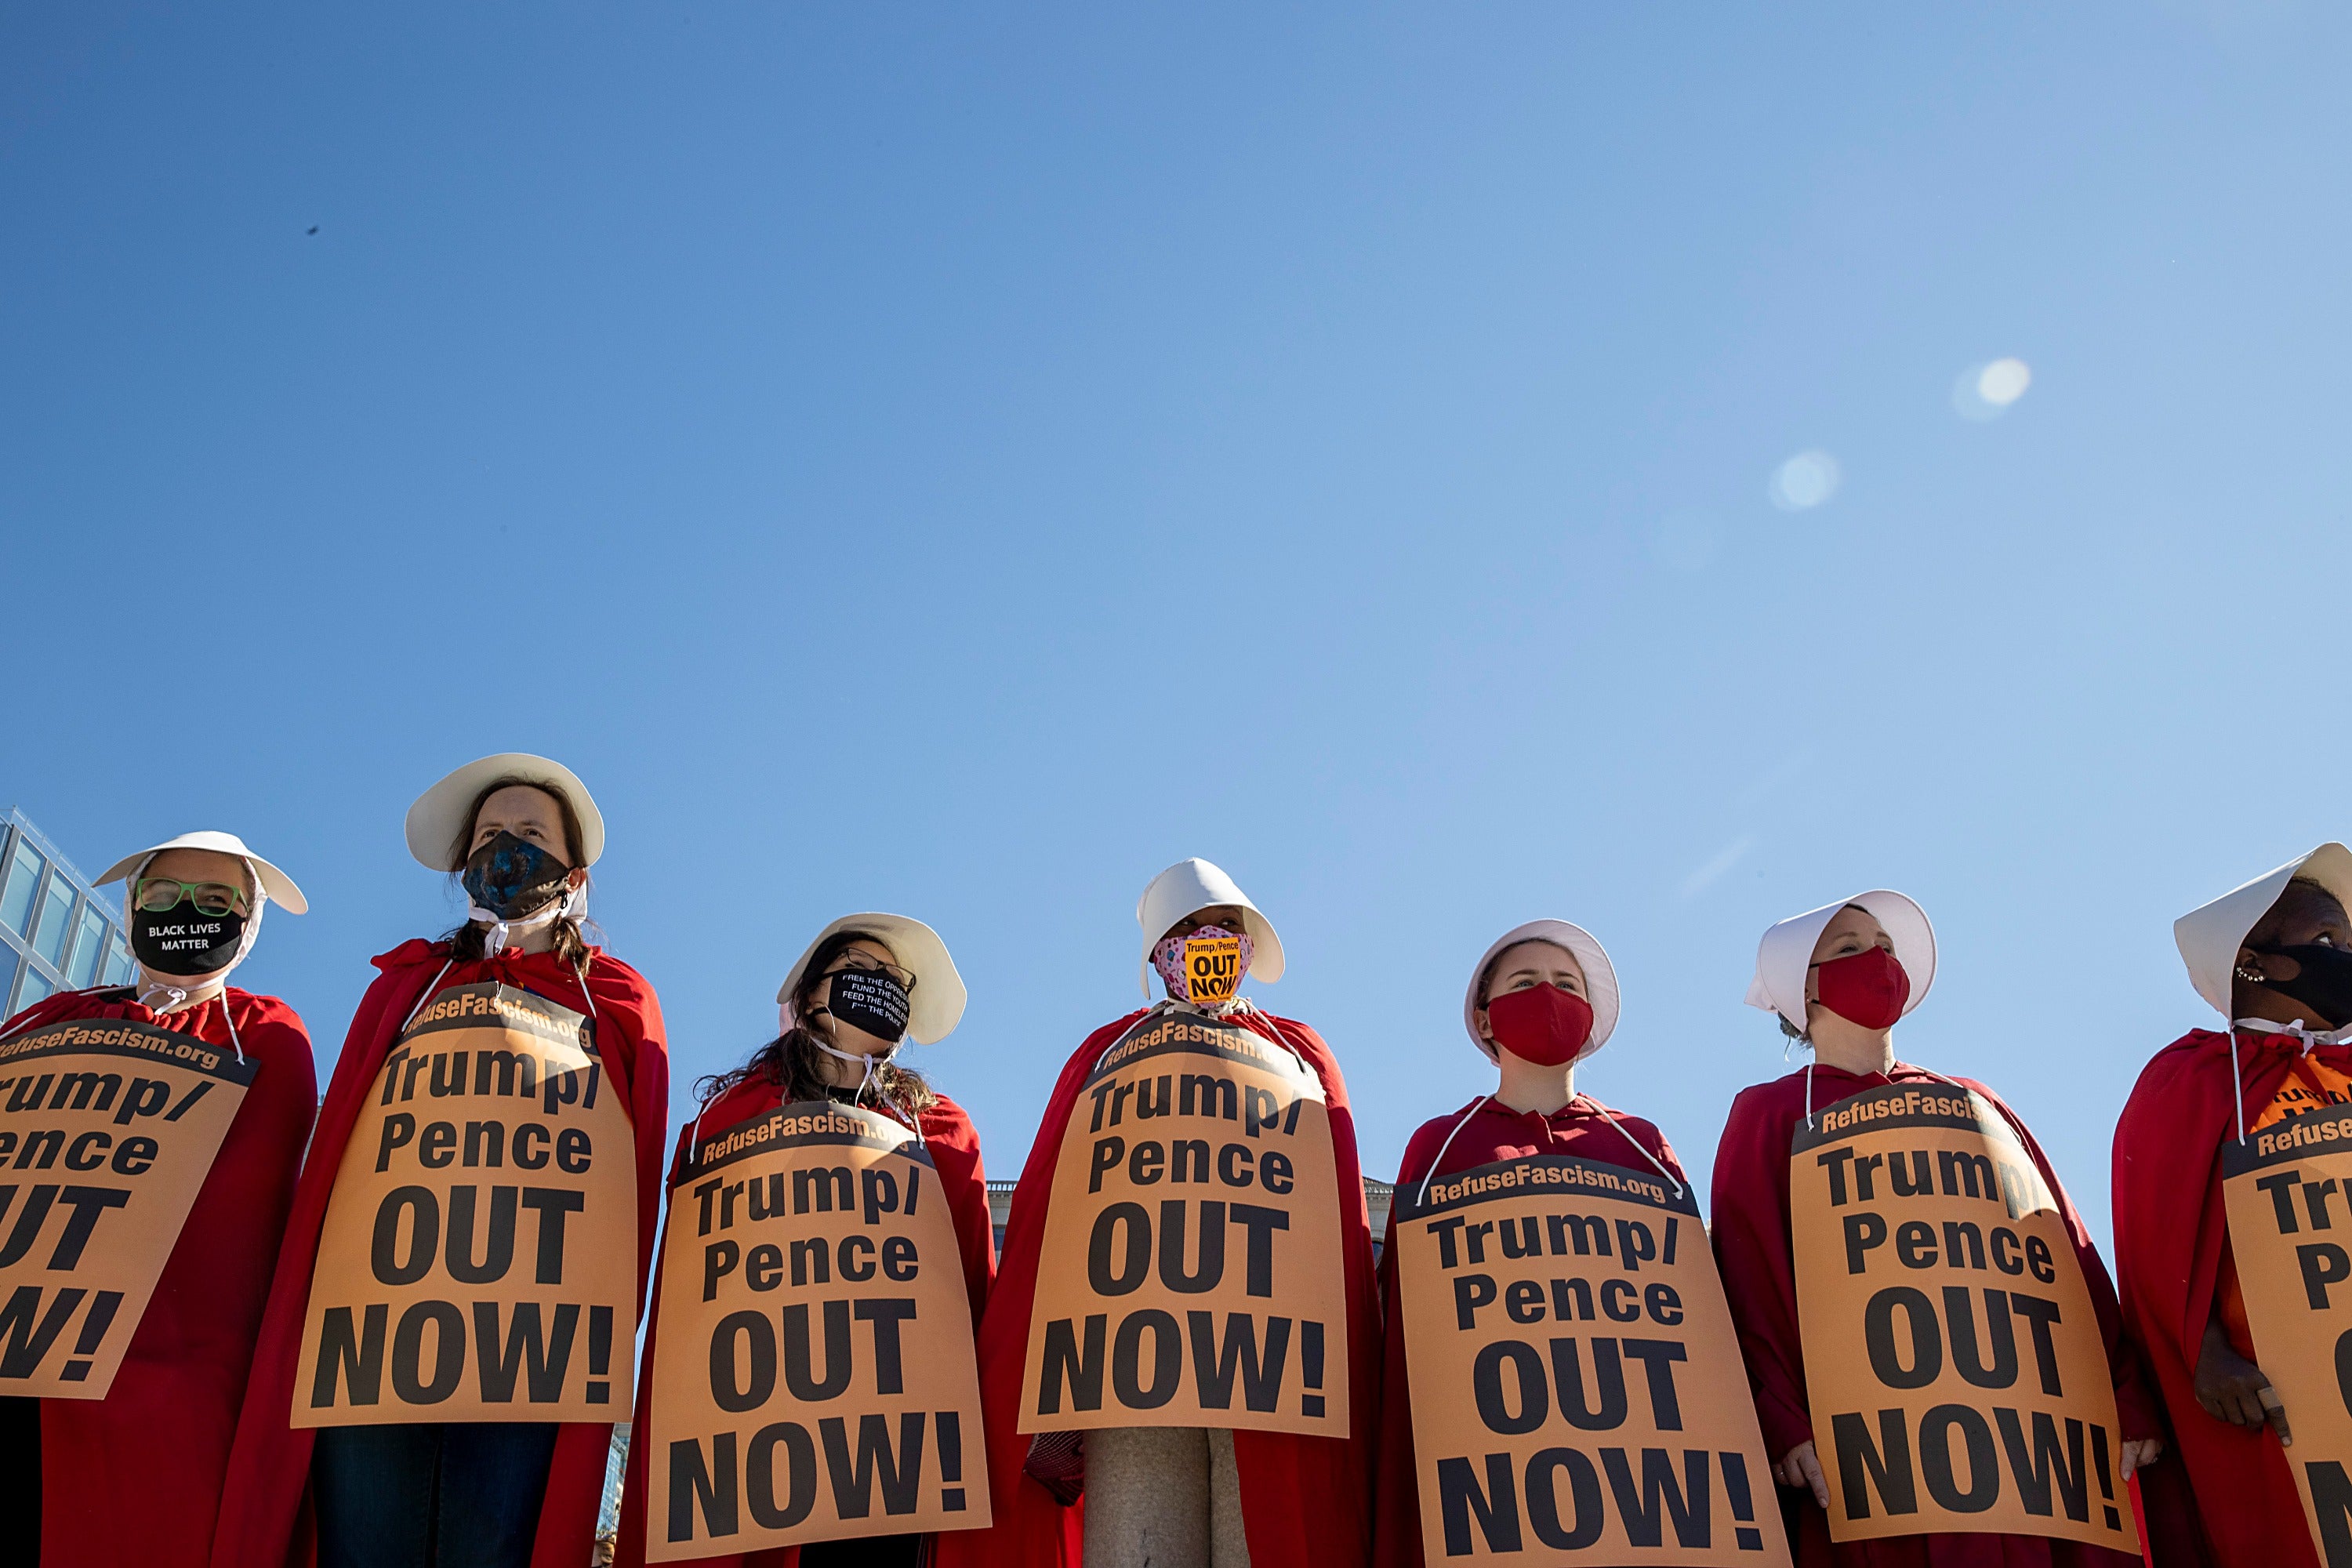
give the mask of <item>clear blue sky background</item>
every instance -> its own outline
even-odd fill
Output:
[[[2335,747],[2345,700],[2352,25],[2322,6],[2101,5],[2063,7],[978,8],[940,6],[12,7],[0,26],[0,482],[9,653],[0,784],[87,868],[190,826],[235,828],[305,883],[315,912],[273,920],[242,981],[295,1002],[330,1063],[378,951],[451,923],[457,905],[401,845],[408,801],[453,764],[509,747],[561,756],[591,782],[612,826],[593,905],[614,946],[661,989],[680,1089],[766,1039],[781,972],[825,919],[877,906],[936,923],[971,984],[964,1027],[918,1060],[975,1113],[992,1171],[1016,1173],[1054,1073],[1086,1031],[1135,1004],[1133,899],[1160,866],[1195,853],[1227,865],[1284,931],[1292,971],[1264,1000],[1323,1029],[1346,1065],[1369,1171],[1390,1173],[1411,1129],[1492,1083],[1457,1021],[1467,965],[1505,926],[1544,913],[1588,924],[1618,957],[1626,1016],[1580,1083],[1660,1122],[1702,1181],[1733,1092],[1787,1069],[1772,1022],[1739,1005],[1767,922],[1868,886],[1912,891],[1939,924],[1945,969],[1897,1044],[1909,1059],[1987,1079],[2024,1111],[2103,1235],[2111,1123],[2143,1059],[2208,1017],[2170,946],[2175,915],[2352,825]],[[2001,419],[1962,419],[1951,394],[1968,367],[2013,354],[2035,379]],[[1834,455],[1843,488],[1801,513],[1768,502],[1776,466],[1808,448]]]

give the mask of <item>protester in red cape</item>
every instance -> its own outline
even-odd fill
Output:
[[[604,825],[585,787],[569,769],[542,757],[512,752],[481,759],[445,777],[413,805],[406,823],[410,851],[432,869],[459,874],[469,901],[467,923],[437,941],[412,940],[373,961],[380,973],[361,1002],[335,1068],[294,1201],[243,1412],[211,1561],[219,1568],[249,1568],[315,1559],[322,1567],[575,1568],[588,1561],[606,1471],[610,1424],[433,1424],[293,1429],[289,1420],[317,1247],[343,1150],[388,1050],[419,1007],[446,987],[495,981],[589,1016],[604,1072],[635,1125],[639,1300],[654,1247],[667,1089],[664,1024],[654,989],[635,970],[585,940],[580,923],[589,869],[604,850]]]
[[[2158,1416],[2121,1334],[2114,1290],[2088,1232],[2029,1129],[1991,1089],[1973,1079],[1951,1078],[1895,1059],[1892,1026],[1923,1002],[1936,975],[1934,931],[1920,906],[1902,893],[1874,889],[1779,922],[1765,932],[1748,1003],[1779,1015],[1782,1033],[1812,1049],[1813,1060],[1796,1073],[1740,1091],[1732,1107],[1712,1173],[1711,1231],[1724,1285],[1748,1371],[1765,1446],[1781,1485],[1792,1550],[1800,1568],[1835,1564],[1843,1568],[2029,1568],[2040,1564],[2121,1567],[2136,1559],[2105,1549],[2042,1537],[1956,1532],[1898,1536],[1835,1545],[1828,1535],[1829,1485],[1815,1449],[1801,1342],[1790,1225],[1790,1155],[1795,1128],[1816,1110],[1870,1089],[1898,1083],[1951,1084],[1980,1094],[2008,1121],[2056,1199],[2096,1309],[2114,1373],[2122,1437],[2119,1469],[2126,1479],[2161,1452]]]
[[[975,1330],[996,1268],[992,1227],[977,1134],[963,1109],[897,1058],[906,1039],[934,1045],[952,1032],[965,1009],[966,989],[941,939],[924,922],[891,913],[861,913],[835,920],[803,952],[779,989],[780,1033],[740,1068],[701,1081],[701,1108],[679,1137],[673,1171],[685,1167],[694,1142],[792,1103],[825,1100],[868,1108],[905,1125],[922,1139],[952,1216]],[[715,1568],[909,1568],[920,1562],[927,1536],[873,1537],[691,1559]],[[645,1445],[634,1445],[629,1457],[615,1560],[627,1568],[645,1563],[649,1499]],[[655,1316],[646,1323],[634,1431],[646,1430],[659,1327],[657,1268]]]
[[[2284,1447],[2293,1417],[2256,1363],[2227,1232],[2221,1165],[2222,1146],[2290,1115],[2346,1102],[2352,1077],[2352,851],[2330,842],[2180,919],[2175,938],[2198,994],[2224,1016],[2226,1030],[2193,1029],[2158,1053],[2141,1073],[2115,1132],[2113,1194],[2117,1259],[2126,1320],[2159,1388],[2182,1461],[2143,1478],[2154,1558],[2158,1564],[2289,1565],[2318,1562]]]
[[[1492,944],[1474,967],[1464,1002],[1464,1020],[1472,1042],[1499,1068],[1499,1086],[1461,1110],[1426,1121],[1409,1139],[1396,1183],[1399,1194],[1424,1188],[1431,1179],[1494,1163],[1541,1155],[1565,1155],[1664,1175],[1679,1195],[1686,1187],[1684,1173],[1660,1131],[1649,1121],[1618,1113],[1574,1088],[1575,1067],[1606,1044],[1619,1018],[1620,994],[1613,968],[1602,946],[1584,930],[1561,920],[1538,920],[1516,927]],[[1402,1316],[1398,1300],[1392,1209],[1380,1274],[1384,1329],[1374,1561],[1381,1568],[1420,1568],[1423,1555]]]
[[[50,1568],[166,1568],[205,1562],[255,1340],[317,1094],[310,1040],[302,1021],[286,1002],[227,985],[227,975],[251,952],[269,902],[300,915],[308,907],[294,881],[229,833],[200,830],[126,856],[98,880],[129,882],[128,941],[139,969],[135,986],[58,993],[0,1026],[0,1039],[68,1020],[127,1020],[194,1037],[259,1067],[205,1177],[104,1400],[0,1399],[0,1514],[10,1542],[0,1559]],[[137,1477],[135,1507],[122,1489],[123,1477]]]
[[[1369,1492],[1378,1347],[1374,1275],[1358,1153],[1344,1082],[1329,1047],[1307,1026],[1268,1014],[1241,997],[1201,1009],[1286,1047],[1318,1075],[1328,1105],[1337,1167],[1348,1313],[1350,1438],[1344,1440],[1278,1433],[1156,1428],[1022,1436],[1016,1427],[1039,1258],[1060,1147],[1082,1088],[1106,1050],[1151,1009],[1131,1012],[1092,1033],[1067,1060],[1047,1107],[1013,1201],[998,1280],[981,1330],[979,1352],[994,1522],[990,1530],[940,1535],[936,1562],[1006,1568],[1088,1563],[1094,1568],[1131,1568],[1156,1549],[1160,1563],[1195,1561],[1220,1568],[1322,1568],[1364,1562],[1369,1549]],[[1280,979],[1285,961],[1274,928],[1222,868],[1195,858],[1170,868],[1152,881],[1138,905],[1145,995],[1157,972],[1172,994],[1159,1008],[1182,1008],[1182,941],[1203,931],[1242,939],[1244,972],[1262,984]]]

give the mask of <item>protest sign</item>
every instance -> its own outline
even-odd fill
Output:
[[[1570,1157],[1540,1156],[1494,1163],[1396,1193],[1393,1229],[1425,1560],[1528,1563],[1787,1564],[1790,1559],[1739,1347],[1694,1194],[1676,1194],[1662,1177]]]
[[[1037,1272],[1018,1429],[1023,1432],[1142,1426],[1189,1426],[1349,1435],[1347,1320],[1337,1169],[1328,1108],[1319,1078],[1287,1048],[1247,1029],[1202,1015],[1156,1008],[1106,1051],[1081,1091],[1059,1151]]]
[[[2110,1369],[2096,1312],[2057,1202],[2011,1127],[1986,1100],[1958,1086],[1906,1084],[1870,1089],[1817,1111],[1792,1137],[1790,1210],[1801,1332],[1817,1453],[1830,1486],[1829,1531],[1835,1542],[1924,1533],[1993,1532],[2066,1539],[2137,1553],[2137,1535],[2117,1472],[2120,1438]]]
[[[587,1018],[528,992],[488,981],[444,989],[415,1015],[381,1068],[341,1159],[315,1261],[290,1420],[295,1427],[408,1423],[610,1421],[631,1407],[638,1227],[633,1130],[622,1098],[607,1081]]]
[[[984,1528],[991,1521],[970,1301],[954,1226],[927,1149],[907,1128],[868,1110],[818,1101],[792,1104],[698,1139],[671,1185],[648,1428],[647,1560],[660,1562],[863,1536]]]
[[[2322,1561],[2331,1568],[2352,1568],[2352,1114],[2333,1109],[2290,1117],[2222,1147],[2223,1188],[2229,1237],[2258,1363],[2278,1393],[2295,1441],[2284,1453]]]
[[[187,1035],[123,1019],[54,1023],[0,1043],[0,1395],[75,1399],[103,1399],[259,1064]]]

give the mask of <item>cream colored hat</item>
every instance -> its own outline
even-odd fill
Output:
[[[1580,1061],[1600,1049],[1612,1033],[1620,1014],[1620,991],[1612,963],[1599,941],[1577,925],[1559,920],[1536,920],[1514,928],[1491,944],[1474,967],[1465,998],[1464,1023],[1474,1043],[1492,1059],[1496,1056],[1494,1045],[1479,1034],[1476,1024],[1479,988],[1490,965],[1506,950],[1524,942],[1539,941],[1558,946],[1572,953],[1584,972],[1594,1020],[1591,1037],[1573,1060]]]
[[[792,1003],[817,951],[832,938],[845,931],[871,937],[891,951],[897,963],[917,977],[909,997],[908,1036],[922,1045],[935,1044],[955,1029],[967,1005],[967,990],[942,940],[930,926],[908,917],[876,911],[844,916],[829,923],[802,953],[779,989],[780,1031],[790,1031],[795,1021]]]
[[[600,812],[583,784],[572,771],[552,760],[529,753],[500,753],[474,761],[446,775],[418,797],[408,812],[405,824],[406,842],[414,858],[435,871],[461,871],[463,857],[454,863],[449,859],[451,846],[472,826],[468,816],[479,794],[493,782],[505,777],[540,787],[566,799],[578,821],[582,838],[582,866],[593,866],[604,851],[604,829]]]
[[[307,900],[295,882],[278,867],[256,855],[234,834],[214,830],[202,830],[181,835],[123,858],[97,878],[94,885],[103,886],[137,876],[154,857],[167,850],[184,848],[207,851],[235,857],[246,862],[263,897],[298,916],[307,912]]]
[[[1776,923],[1766,931],[1759,945],[1756,973],[1745,999],[1748,1005],[1778,1013],[1800,1031],[1807,1027],[1806,989],[1811,953],[1823,930],[1841,909],[1852,904],[1870,913],[1892,939],[1894,955],[1909,980],[1910,991],[1902,1013],[1906,1016],[1923,1002],[1936,977],[1937,952],[1933,927],[1920,906],[1905,893],[1878,889],[1837,900]]]
[[[2298,878],[2317,883],[2352,910],[2352,852],[2340,843],[2330,842],[2236,889],[2180,918],[2174,924],[2175,940],[2198,994],[2229,1018],[2236,956],[2245,939],[2291,881]]]
[[[1146,998],[1151,996],[1151,951],[1172,926],[1191,915],[1211,907],[1232,906],[1243,910],[1243,924],[1254,945],[1250,976],[1268,984],[1281,979],[1285,967],[1284,951],[1275,929],[1224,870],[1206,860],[1191,858],[1167,868],[1153,879],[1138,902],[1137,916],[1142,937],[1139,980]]]

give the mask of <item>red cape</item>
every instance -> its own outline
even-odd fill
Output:
[[[336,1066],[295,1194],[245,1398],[210,1559],[219,1568],[258,1568],[312,1560],[316,1552],[307,1489],[314,1432],[288,1424],[310,1282],[326,1209],[344,1149],[370,1087],[401,1027],[427,987],[499,981],[585,1012],[589,1003],[571,965],[552,953],[509,953],[489,961],[449,964],[447,945],[417,940],[373,961],[381,972],[362,1000]],[[638,1182],[638,1285],[640,1304],[655,1241],[667,1118],[667,1068],[663,1021],[655,991],[633,968],[593,948],[585,973],[605,1074],[624,1098],[634,1125]],[[589,1560],[607,1463],[609,1423],[566,1423],[560,1428],[534,1547],[533,1568],[576,1568]]]
[[[1379,1331],[1371,1250],[1356,1141],[1343,1079],[1329,1047],[1305,1025],[1246,1011],[1234,1021],[1297,1050],[1320,1079],[1329,1109],[1340,1204],[1348,1308],[1350,1437],[1346,1440],[1244,1430],[1234,1433],[1246,1537],[1253,1568],[1315,1568],[1363,1562],[1369,1547],[1369,1488],[1376,1412]],[[988,1531],[956,1531],[936,1537],[935,1562],[942,1568],[1055,1568],[1083,1561],[1083,1503],[1065,1509],[1022,1469],[1032,1439],[1016,1429],[1038,1262],[1061,1142],[1082,1087],[1104,1051],[1143,1015],[1140,1009],[1093,1033],[1072,1055],[1055,1086],[1013,1196],[998,1279],[981,1328],[979,1352],[993,1523]]]
[[[282,1001],[231,987],[219,998],[162,1019],[122,989],[61,993],[10,1019],[5,1034],[72,1019],[126,1019],[193,1036],[229,1051],[234,1042],[260,1065],[200,1190],[110,1389],[103,1401],[47,1400],[42,1404],[41,1568],[198,1568],[206,1558],[254,1345],[317,1094],[310,1043],[301,1019]],[[127,1507],[121,1478],[139,1477],[135,1507]]]
[[[2318,1563],[2285,1455],[2268,1429],[2243,1429],[2208,1416],[2192,1395],[2193,1371],[2228,1252],[2220,1158],[2237,1115],[2230,1053],[2223,1034],[2199,1029],[2164,1048],[2145,1068],[2118,1121],[2114,1144],[2113,1205],[2117,1263],[2127,1325],[2155,1378],[2172,1426],[2173,1455],[2145,1476],[2155,1563],[2272,1568]],[[2268,1106],[2303,1046],[2296,1037],[2239,1031],[2237,1076],[2250,1123]],[[2312,1056],[2342,1071],[2352,1071],[2352,1045],[2315,1047]]]
[[[977,1134],[961,1106],[943,1096],[919,1116],[919,1130],[931,1157],[954,1224],[975,1330],[980,1322],[996,1268],[992,1228]],[[779,1085],[746,1080],[719,1096],[680,1132],[671,1169],[674,1181],[699,1129],[714,1132],[765,1113],[784,1102]],[[633,1441],[628,1457],[615,1561],[620,1568],[641,1568],[645,1562],[646,1510],[649,1505],[646,1444]],[[657,1262],[639,1373],[633,1434],[646,1432],[657,1340],[661,1270]],[[800,1548],[789,1547],[689,1559],[709,1568],[797,1568]]]
[[[1651,1173],[1654,1169],[1639,1151],[1646,1150],[1679,1181],[1688,1181],[1658,1129],[1638,1117],[1613,1115],[1591,1097],[1580,1095],[1552,1116],[1510,1110],[1486,1099],[1423,1124],[1408,1142],[1395,1185],[1402,1194],[1426,1179],[1505,1160],[1538,1155],[1570,1155]],[[1384,1326],[1373,1561],[1377,1568],[1422,1568],[1423,1559],[1402,1321],[1397,1303],[1392,1207],[1381,1254],[1380,1279]]]
[[[1768,1457],[1775,1462],[1812,1436],[1799,1330],[1790,1224],[1790,1174],[1791,1133],[1806,1113],[1807,1071],[1742,1090],[1731,1109],[1712,1175],[1711,1233],[1731,1312],[1742,1343]],[[1783,1512],[1796,1520],[1791,1549],[1801,1568],[2126,1568],[2136,1556],[2050,1538],[1958,1532],[1908,1536],[1836,1545],[1827,1538],[1827,1515],[1806,1496],[1783,1493]],[[1813,1110],[1887,1082],[1954,1082],[1983,1095],[2007,1120],[2056,1198],[2099,1319],[2114,1375],[2122,1436],[2130,1441],[2160,1435],[2158,1413],[2122,1330],[2115,1292],[2094,1243],[2042,1151],[2021,1120],[1990,1089],[1972,1079],[1946,1078],[1898,1062],[1890,1075],[1855,1075],[1826,1066],[1811,1068]]]

